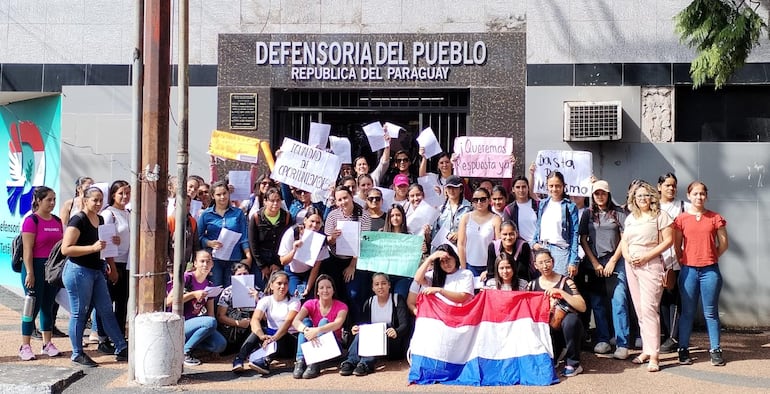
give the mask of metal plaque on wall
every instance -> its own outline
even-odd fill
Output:
[[[257,130],[257,94],[251,93],[230,93],[230,130]]]

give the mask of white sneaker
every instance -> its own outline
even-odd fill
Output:
[[[602,354],[606,354],[610,352],[611,352],[611,347],[609,343],[605,342],[601,342],[597,343],[593,350],[595,352],[593,353]]]
[[[613,358],[620,360],[626,360],[628,357],[628,349],[624,347],[617,347],[617,348],[613,355]]]

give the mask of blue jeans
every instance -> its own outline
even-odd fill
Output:
[[[226,349],[227,341],[222,334],[217,331],[217,322],[215,318],[210,316],[198,316],[185,320],[184,324],[185,338],[184,350],[185,355],[194,349],[200,349],[215,353],[220,353]]]
[[[314,284],[307,283],[312,269],[301,273],[294,273],[287,264],[284,269],[289,278],[289,295],[293,296],[298,286],[303,284],[307,287],[312,287]],[[309,293],[309,297],[313,297],[311,293]],[[301,294],[298,295],[301,296]]]
[[[31,336],[35,327],[34,321],[39,312],[40,318],[40,331],[51,332],[55,318],[52,313],[55,296],[59,289],[51,285],[45,280],[45,264],[48,258],[33,258],[33,272],[35,280],[34,286],[35,298],[33,317],[32,321],[28,322],[22,322],[21,328],[23,336]],[[29,294],[29,289],[26,288],[25,283],[27,275],[26,265],[22,264],[21,281],[25,294]]]
[[[679,348],[688,349],[695,314],[699,297],[702,304],[711,350],[720,348],[720,324],[718,308],[719,295],[722,287],[722,279],[718,264],[715,263],[705,267],[696,267],[682,266],[678,282],[681,296],[682,310],[679,325]]]
[[[303,333],[301,331],[298,335],[297,344],[296,360],[304,360],[304,357],[301,345],[307,341]],[[309,317],[303,318],[303,324],[307,327],[314,327],[313,323]],[[319,322],[318,327],[321,327],[329,323],[328,319],[322,318]]]
[[[231,268],[233,264],[237,263],[239,261],[230,261],[214,259],[213,261],[213,265],[210,276],[210,280],[214,286],[221,286],[225,288],[231,285],[231,280],[232,272]],[[262,275],[255,275],[255,285],[256,285],[257,277]]]
[[[568,276],[567,269],[569,262],[569,253],[570,255],[569,247],[565,248],[562,248],[553,244],[548,244],[547,246],[549,251],[551,252],[554,263],[553,271],[560,274],[564,276]]]
[[[99,315],[105,331],[115,346],[116,354],[127,348],[127,343],[119,327],[114,314],[106,279],[102,271],[88,268],[79,265],[68,260],[65,265],[62,277],[70,301],[71,315],[69,325],[69,335],[73,351],[71,358],[74,359],[83,353],[82,338],[90,307],[93,306]]]
[[[402,296],[405,301],[408,296],[410,286],[414,278],[408,277],[397,276],[393,275],[394,276],[390,276],[391,286],[393,290],[393,293],[397,294]]]
[[[627,279],[625,269],[625,262],[623,258],[619,258],[612,276],[604,280],[611,298],[612,318],[617,347],[629,348],[630,327],[629,318],[629,293]]]
[[[466,269],[470,270],[473,274],[475,278],[481,275],[481,273],[486,271],[488,267],[484,266],[474,266],[470,264],[466,264]]]

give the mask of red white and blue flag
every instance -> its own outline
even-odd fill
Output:
[[[468,303],[462,306],[449,305],[434,296],[420,295],[414,334],[411,341],[411,367],[409,375],[409,383],[428,384],[438,383],[475,386],[532,385],[550,385],[558,382],[553,363],[553,352],[549,324],[549,299],[541,292],[517,292],[494,290],[484,290]]]

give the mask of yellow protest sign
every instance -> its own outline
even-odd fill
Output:
[[[209,148],[209,154],[223,158],[253,163],[257,162],[260,150],[260,143],[267,143],[259,139],[222,131],[215,129],[212,133]]]

